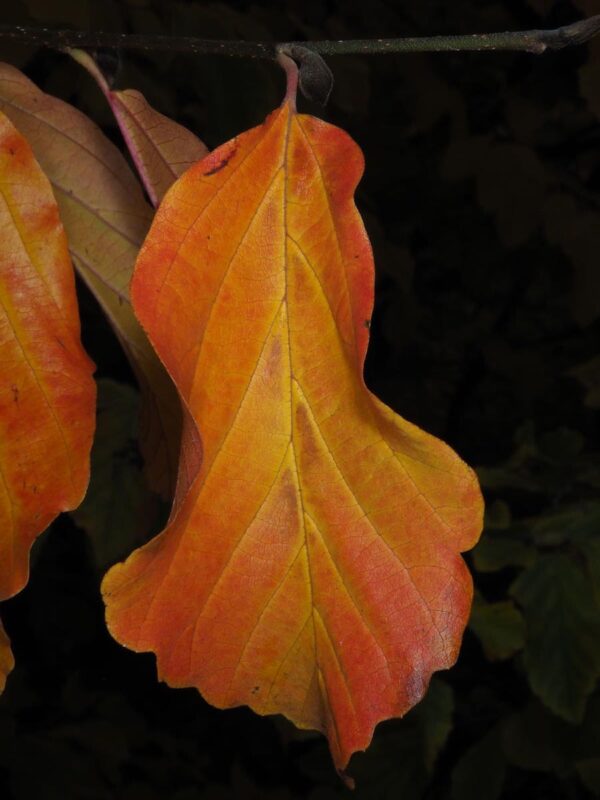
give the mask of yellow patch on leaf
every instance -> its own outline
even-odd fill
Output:
[[[361,151],[344,132],[310,116],[296,115],[287,102],[261,125],[224,145],[186,172],[166,194],[138,259],[132,285],[133,307],[202,435],[205,460],[186,494],[177,498],[166,531],[108,572],[103,583],[109,629],[118,641],[135,650],[156,652],[160,676],[173,687],[195,686],[218,708],[246,704],[261,714],[283,713],[300,727],[326,732],[336,765],[343,770],[353,752],[366,748],[378,721],[403,714],[423,696],[432,672],[454,664],[471,603],[472,581],[459,552],[471,547],[480,535],[483,505],[475,475],[448,446],[397,416],[366,389],[362,374],[373,301],[372,250],[352,197],[364,166]]]
[[[77,507],[84,495],[89,481],[89,457],[95,423],[95,384],[92,377],[94,366],[82,348],[73,271],[64,232],[50,185],[35,159],[29,145],[8,119],[0,112],[0,561],[0,600],[12,596],[24,586],[28,577],[29,550],[34,540],[60,512]]]

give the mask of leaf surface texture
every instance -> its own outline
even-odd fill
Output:
[[[0,338],[0,599],[11,597],[26,584],[29,570],[29,551],[36,536],[44,530],[60,512],[73,508],[81,502],[89,482],[89,457],[95,423],[95,384],[92,377],[94,366],[82,348],[73,269],[64,232],[50,185],[35,159],[30,146],[5,115],[0,115]]]
[[[118,641],[135,650],[156,652],[160,676],[172,686],[195,686],[218,708],[247,704],[260,714],[283,713],[300,727],[320,730],[327,734],[336,765],[343,770],[353,752],[366,748],[378,721],[403,714],[423,696],[432,672],[454,664],[472,596],[471,579],[459,552],[472,546],[481,531],[482,502],[474,473],[444,444],[393,413],[366,389],[362,375],[373,297],[373,261],[370,245],[352,197],[364,166],[361,151],[344,132],[317,119],[295,114],[287,103],[256,128],[223,145],[185,173],[165,196],[139,257],[131,286],[134,308],[203,437],[204,457],[198,476],[176,502],[165,532],[108,572],[103,584],[109,628]]]

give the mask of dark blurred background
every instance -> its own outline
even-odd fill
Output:
[[[478,471],[487,499],[486,529],[481,543],[467,558],[475,576],[477,598],[458,664],[435,677],[426,699],[404,719],[380,725],[368,754],[356,756],[348,770],[357,780],[356,798],[487,800],[516,798],[576,800],[600,795],[600,630],[600,444],[597,433],[600,395],[600,38],[589,45],[546,55],[462,53],[329,58],[336,85],[325,111],[300,100],[300,108],[345,128],[364,150],[367,168],[356,199],[376,251],[376,305],[366,372],[369,386],[396,411],[449,442]],[[206,800],[352,797],[332,769],[325,742],[317,735],[297,732],[283,720],[257,717],[246,709],[217,712],[193,690],[172,690],[157,682],[153,656],[131,654],[112,641],[105,628],[98,585],[105,567],[160,527],[137,512],[157,507],[144,486],[136,444],[137,392],[129,367],[93,299],[81,285],[80,298],[85,344],[97,364],[101,384],[96,479],[91,500],[106,510],[106,540],[80,517],[61,517],[34,547],[31,582],[1,609],[18,663],[0,700],[0,798],[9,800]],[[0,23],[269,41],[409,36],[555,27],[600,11],[597,0],[291,0],[265,3],[138,0],[2,0]],[[100,56],[118,88],[138,88],[156,108],[194,130],[211,148],[261,120],[282,98],[284,78],[275,64],[187,55],[125,53]],[[0,58],[19,67],[44,89],[88,112],[120,146],[119,134],[104,100],[86,73],[60,53],[0,42]]]

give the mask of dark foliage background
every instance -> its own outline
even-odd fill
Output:
[[[600,794],[600,632],[600,453],[597,428],[600,401],[600,38],[589,46],[540,57],[521,54],[470,54],[330,58],[337,85],[325,112],[300,104],[348,130],[365,152],[367,167],[357,198],[374,246],[377,268],[377,297],[367,369],[368,384],[394,409],[451,443],[479,472],[488,503],[485,536],[469,558],[478,595],[457,666],[436,676],[425,700],[404,719],[379,726],[371,749],[351,763],[359,798],[481,798],[582,799]],[[261,718],[244,709],[222,712],[209,708],[195,691],[171,690],[156,681],[153,656],[129,653],[109,639],[97,586],[103,569],[159,528],[162,510],[144,486],[136,444],[137,393],[129,368],[92,298],[80,287],[85,344],[98,365],[101,393],[93,482],[82,510],[58,520],[35,547],[30,585],[1,609],[18,663],[0,700],[0,797],[18,800],[176,800],[351,797],[332,770],[324,740],[277,719]],[[101,30],[274,40],[415,35],[558,26],[599,10],[594,0],[419,0],[299,0],[236,3],[146,0],[3,0],[0,22]],[[211,147],[257,123],[281,100],[284,79],[275,65],[195,56],[126,54],[103,62],[120,87],[140,88],[154,106],[192,128]],[[96,87],[77,65],[58,53],[0,44],[0,57],[20,67],[45,90],[76,104],[119,141],[114,123]]]

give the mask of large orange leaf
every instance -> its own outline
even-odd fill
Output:
[[[95,421],[95,386],[92,376],[94,366],[81,346],[73,269],[64,232],[50,185],[35,159],[29,145],[4,115],[0,112],[0,364],[0,600],[19,592],[28,579],[28,553],[35,537],[45,529],[59,512],[77,507],[84,495],[89,481],[89,457]]]
[[[87,52],[77,49],[68,49],[69,54],[88,71],[97,83],[110,105],[152,203],[156,206],[177,177],[207,153],[207,147],[190,131],[152,108],[138,90],[112,90],[98,66]]]
[[[142,448],[151,483],[156,490],[166,495],[172,494],[179,449],[181,418],[180,404],[169,377],[156,357],[132,311],[129,299],[129,285],[136,256],[152,219],[152,209],[145,201],[139,184],[122,155],[93,122],[76,109],[59,99],[44,93],[15,68],[6,64],[0,64],[0,108],[27,138],[41,166],[51,182],[69,240],[69,245],[75,267],[104,310],[125,350],[138,377],[144,398]]]
[[[185,496],[177,500],[165,532],[108,572],[103,583],[109,629],[118,641],[135,650],[156,652],[160,676],[173,687],[195,686],[218,708],[247,704],[261,714],[283,713],[299,726],[326,732],[336,764],[342,770],[354,751],[367,747],[377,721],[404,713],[423,696],[432,672],[454,663],[471,602],[472,581],[459,552],[471,547],[481,533],[482,503],[475,475],[447,445],[397,416],[366,389],[362,375],[373,297],[373,254],[352,196],[363,169],[362,153],[344,132],[310,116],[298,116],[288,101],[262,125],[225,144],[185,173],[166,195],[139,256],[132,284],[133,307],[202,433],[205,452],[201,471]]]

